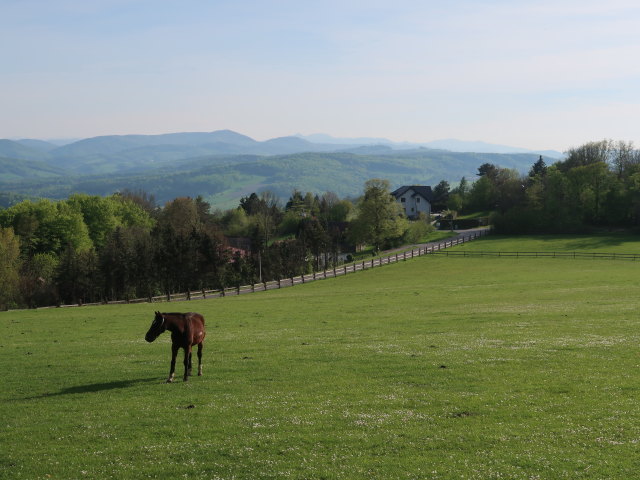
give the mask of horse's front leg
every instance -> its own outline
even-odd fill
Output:
[[[184,368],[185,366],[184,375],[184,381],[188,381],[188,377],[191,373],[191,357],[192,349],[191,345],[189,345],[185,347]]]
[[[202,374],[202,356],[203,344],[202,342],[198,344],[198,349],[197,353],[198,359],[198,376],[201,376]]]
[[[174,379],[176,359],[179,348],[180,347],[176,344],[172,344],[172,356],[170,370],[169,376],[166,382],[168,383],[172,383]]]

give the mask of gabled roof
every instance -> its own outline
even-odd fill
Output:
[[[403,186],[390,193],[395,197],[398,198],[404,194],[409,190],[413,190],[414,194],[414,197],[418,195],[430,202],[433,202],[434,195],[432,190],[430,186]]]

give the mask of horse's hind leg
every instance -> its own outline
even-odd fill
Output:
[[[187,372],[188,376],[191,376],[192,374],[192,351],[189,352],[188,363],[188,367]]]
[[[202,342],[198,344],[198,349],[197,353],[198,359],[198,376],[201,376],[202,374],[202,356],[203,344]]]
[[[190,345],[186,347],[185,346],[184,366],[185,368],[183,381],[187,381],[190,374],[190,363],[192,350]]]

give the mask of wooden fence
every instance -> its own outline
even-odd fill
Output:
[[[112,305],[121,304],[170,302],[217,298],[277,289],[299,285],[318,280],[337,277],[403,261],[425,255],[437,253],[450,247],[468,242],[488,234],[490,230],[485,229],[458,236],[453,239],[440,242],[436,242],[378,257],[373,257],[369,260],[349,263],[324,270],[307,274],[260,283],[214,290],[200,290],[174,294],[127,300],[110,301],[103,303],[92,303],[83,305],[96,305],[107,304]],[[76,307],[82,305],[61,305],[61,307]]]
[[[201,290],[129,300],[109,301],[105,304],[114,304],[153,303],[218,298],[271,290],[294,286],[329,278],[334,278],[345,275],[400,262],[424,255],[437,255],[471,257],[552,258],[598,259],[640,261],[640,254],[608,253],[556,252],[503,252],[452,250],[448,250],[450,247],[465,243],[488,234],[490,230],[479,230],[466,235],[461,235],[453,239],[400,251],[382,256],[342,265],[316,272],[277,280],[215,290]],[[61,307],[76,307],[81,305],[61,305]],[[87,305],[99,305],[102,303],[84,304]]]

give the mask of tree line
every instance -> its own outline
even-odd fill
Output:
[[[213,210],[202,198],[177,198],[161,207],[156,206],[154,198],[143,192],[125,192],[106,197],[75,194],[62,201],[42,200],[22,202],[0,211],[0,309],[134,299],[195,290],[224,288],[291,277],[339,264],[360,245],[372,245],[375,250],[416,240],[432,229],[426,218],[412,223],[401,216],[399,207],[390,194],[389,181],[375,179],[366,183],[364,195],[358,200],[342,199],[330,192],[320,195],[294,190],[285,205],[271,192],[253,193],[241,199],[237,208],[224,211]]]
[[[570,233],[587,232],[599,228],[636,228],[640,223],[640,151],[634,148],[631,142],[605,140],[586,144],[569,150],[564,159],[547,166],[542,157],[534,164],[526,175],[491,164],[485,164],[478,168],[478,179],[470,186],[465,180],[448,196],[449,209],[463,212],[480,211],[490,212],[492,224],[496,232],[510,234],[539,233]]]

